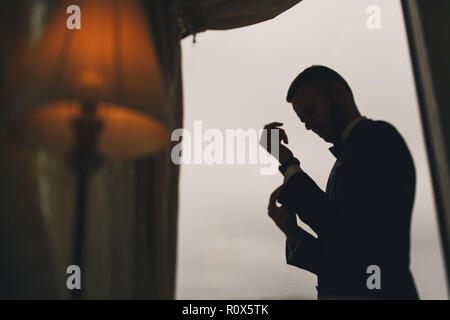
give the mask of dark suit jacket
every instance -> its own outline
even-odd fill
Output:
[[[415,169],[411,155],[403,139],[393,126],[385,122],[366,119],[356,125],[343,143],[329,149],[338,158],[329,177],[326,193],[322,191],[306,173],[300,172],[293,175],[285,185],[278,200],[282,204],[296,211],[301,220],[310,226],[318,234],[318,239],[306,232],[303,241],[291,258],[287,255],[288,249],[286,244],[287,263],[314,273],[318,276],[318,299],[347,298],[418,299],[417,293],[409,267],[411,217],[415,191]],[[366,269],[372,265],[380,266],[381,289],[368,289],[367,280],[371,275]]]

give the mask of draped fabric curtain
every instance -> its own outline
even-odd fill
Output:
[[[75,179],[66,158],[40,149],[32,149],[10,138],[5,129],[8,107],[26,74],[27,59],[45,24],[46,15],[57,0],[5,0],[0,3],[0,41],[2,48],[0,55],[0,298],[70,298],[66,283],[71,246],[75,185]],[[170,161],[171,148],[179,142],[174,140],[166,150],[150,157],[126,162],[106,161],[90,180],[87,228],[83,291],[83,298],[168,299],[175,297],[176,256],[179,168]],[[248,25],[271,19],[301,1],[296,0],[149,0],[142,2],[152,27],[157,51],[164,76],[166,92],[169,98],[170,130],[182,127],[183,114],[180,39],[185,35],[211,29],[229,29]]]
[[[33,160],[33,155],[28,149],[16,144],[7,137],[5,129],[6,125],[4,120],[8,104],[20,83],[27,60],[27,53],[32,37],[30,30],[31,15],[29,2],[8,0],[0,3],[0,39],[2,46],[0,54],[0,165],[0,298],[4,299],[25,298],[53,298],[57,297],[56,281],[54,276],[55,272],[49,236],[45,231],[45,227],[40,206],[40,200],[37,192],[38,186],[38,180],[36,174],[36,164]]]
[[[242,27],[265,21],[273,18],[292,7],[302,0],[175,0],[175,6],[180,18],[180,23],[184,29],[184,35],[193,34],[210,29],[219,30],[223,30]]]
[[[26,66],[34,43],[39,40],[39,33],[45,26],[46,13],[54,8],[55,0],[8,0],[1,3],[0,38],[2,45],[0,60],[0,79],[1,83],[0,114],[0,298],[70,298],[71,294],[66,286],[67,272],[72,243],[72,226],[75,197],[75,177],[65,156],[54,154],[41,149],[33,149],[11,139],[6,129],[8,108],[12,99],[20,90],[21,81],[26,77]],[[83,298],[158,299],[169,299],[174,297],[175,282],[176,234],[178,199],[178,167],[171,163],[170,147],[160,153],[133,161],[105,161],[99,170],[90,178],[88,212],[86,231],[85,265],[83,269]],[[142,1],[153,28],[169,101],[170,131],[182,126],[182,107],[179,35],[177,24],[167,1]]]

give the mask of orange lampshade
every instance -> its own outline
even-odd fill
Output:
[[[85,0],[83,1],[61,1],[55,6],[33,55],[32,62],[24,89],[12,105],[12,122],[15,133],[27,142],[60,152],[69,152],[73,150],[75,141],[72,123],[79,116],[86,105],[96,105],[95,115],[102,123],[102,129],[97,140],[97,152],[105,157],[120,158],[140,157],[165,148],[169,144],[170,116],[162,76],[152,37],[145,13],[139,0]],[[74,3],[81,8],[81,29],[68,30],[66,21],[70,15],[66,13],[66,8]]]

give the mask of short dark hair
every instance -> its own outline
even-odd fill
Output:
[[[300,73],[294,80],[291,84],[288,91],[286,100],[290,103],[293,101],[294,96],[297,89],[302,86],[307,84],[314,83],[329,85],[333,82],[337,81],[343,84],[349,91],[352,97],[354,96],[350,87],[346,81],[342,76],[332,69],[325,66],[319,65],[314,65],[309,67]]]

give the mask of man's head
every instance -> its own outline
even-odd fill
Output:
[[[324,66],[315,65],[306,69],[298,75],[292,83],[288,91],[287,97],[287,101],[291,103],[296,113],[305,125],[306,129],[314,132],[327,142],[335,143],[339,141],[343,131],[348,123],[360,115],[355,104],[352,91],[347,83],[336,71]]]

